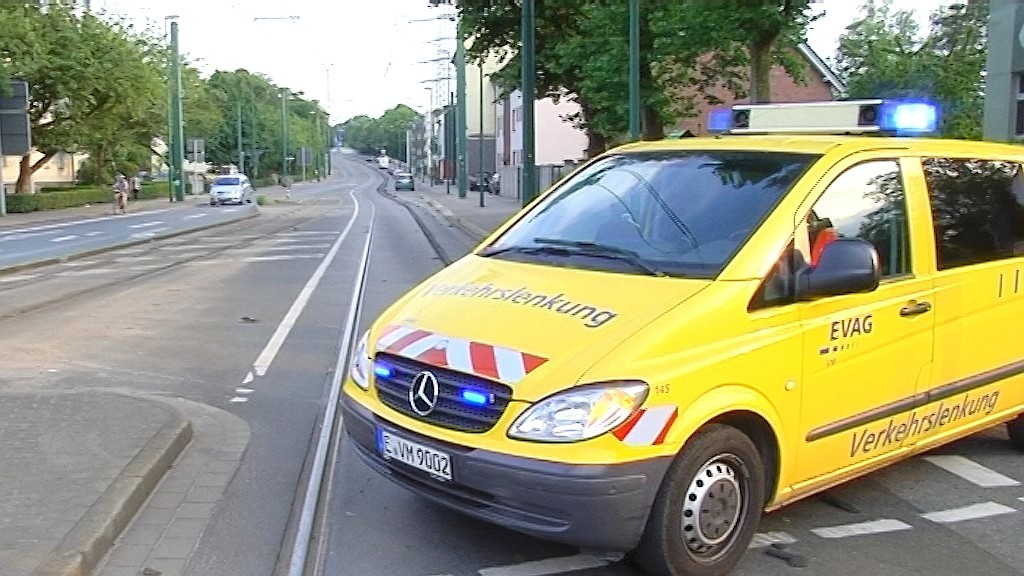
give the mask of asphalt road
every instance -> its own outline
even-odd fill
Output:
[[[0,232],[0,270],[76,255],[199,229],[220,223],[232,221],[257,212],[256,204],[210,206],[204,197],[198,200],[193,197],[186,198],[187,208],[177,206],[143,212],[104,216],[75,221],[47,224]]]
[[[190,574],[231,576],[270,575],[279,567],[297,505],[296,498],[326,396],[362,247],[371,225],[374,232],[360,331],[388,304],[445,263],[419,227],[424,225],[448,260],[466,253],[474,242],[420,205],[408,209],[375,192],[380,172],[361,160],[338,160],[335,180],[295,190],[296,205],[267,206],[257,218],[91,257],[0,275],[0,343],[6,354],[0,385],[11,389],[93,387],[128,389],[180,396],[222,408],[244,419],[252,429],[250,446],[192,560]],[[737,574],[742,576],[909,575],[1024,575],[1024,457],[1010,449],[1000,428],[907,462],[767,516]],[[533,575],[640,576],[628,562],[530,538],[453,514],[397,487],[365,467],[345,439],[334,462],[327,521],[325,571],[329,576]],[[781,554],[770,542],[789,542]]]

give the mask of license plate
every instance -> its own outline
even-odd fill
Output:
[[[400,461],[412,467],[426,472],[435,477],[446,480],[452,480],[451,465],[451,459],[448,454],[405,439],[382,429],[378,429],[377,439],[378,449],[385,459]]]

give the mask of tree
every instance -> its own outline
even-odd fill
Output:
[[[150,91],[161,83],[159,60],[154,60],[149,42],[124,23],[104,20],[90,13],[79,14],[63,3],[52,3],[45,7],[21,3],[0,5],[0,29],[6,31],[0,37],[0,61],[4,61],[7,74],[28,81],[30,92],[29,112],[34,144],[42,157],[33,163],[29,154],[21,158],[17,192],[28,192],[31,175],[60,151],[99,150],[101,156],[115,134],[122,131],[130,141],[146,131],[152,135],[160,118],[156,104],[158,95]],[[105,160],[100,157],[95,160],[102,166]]]
[[[750,64],[751,93],[770,95],[769,71],[773,63],[781,62],[798,78],[801,70],[790,49],[801,41],[808,21],[806,0],[646,0],[642,5],[640,28],[642,116],[643,138],[663,138],[663,126],[694,113],[701,102],[718,103],[708,89],[719,84],[738,95],[743,92],[744,67]],[[628,123],[628,4],[622,0],[537,0],[536,53],[537,69],[536,84],[539,97],[574,100],[582,112],[570,120],[588,132],[590,156],[604,150],[610,142],[623,139]],[[507,62],[494,79],[507,92],[519,87],[519,3],[514,0],[465,0],[459,3],[462,32],[474,39],[468,52],[471,58],[497,57]]]
[[[849,26],[841,38],[836,58],[837,72],[847,84],[851,98],[911,98],[933,100],[943,108],[940,130],[944,136],[960,138],[980,138],[983,109],[983,72],[985,68],[987,3],[970,2],[957,8],[941,8],[931,14],[929,31],[922,35],[913,14],[905,11],[894,11],[890,0],[869,1],[862,6],[862,17]]]
[[[408,161],[406,153],[406,134],[415,122],[419,116],[416,111],[405,105],[399,105],[386,111],[379,117],[375,119],[365,115],[360,115],[352,118],[342,124],[345,134],[345,142],[347,146],[367,154],[374,154],[383,148],[388,155],[403,161]]]

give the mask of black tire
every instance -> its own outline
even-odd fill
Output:
[[[730,573],[745,553],[758,525],[765,500],[764,467],[757,447],[745,434],[730,426],[719,424],[708,424],[687,443],[670,468],[655,500],[640,544],[629,556],[649,573],[659,576],[723,576]],[[707,519],[702,520],[701,515],[709,512],[706,505],[721,502]]]
[[[1024,451],[1024,415],[1018,415],[1015,419],[1006,423],[1006,427],[1011,444],[1018,450]]]

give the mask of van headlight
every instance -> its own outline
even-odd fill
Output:
[[[546,442],[572,442],[586,440],[602,435],[626,421],[645,401],[649,389],[646,383],[638,381],[620,381],[615,382],[587,385],[560,392],[536,403],[519,416],[509,429],[508,436],[519,439]]]
[[[363,390],[367,390],[369,385],[369,375],[371,360],[368,354],[367,346],[369,331],[367,331],[361,338],[354,352],[350,367],[350,375],[353,381]]]

